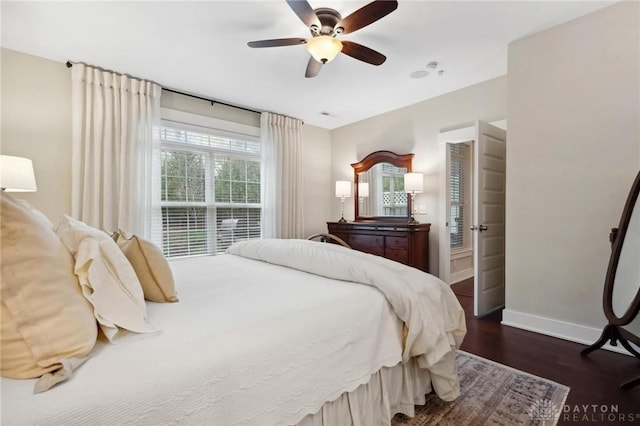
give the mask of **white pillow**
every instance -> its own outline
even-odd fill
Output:
[[[113,239],[106,233],[65,215],[55,231],[75,258],[74,271],[78,277],[84,295],[94,307],[94,313],[102,331],[111,342],[121,328],[140,333],[147,333],[160,331],[157,327],[149,322],[146,317],[146,306],[141,285],[131,265]]]

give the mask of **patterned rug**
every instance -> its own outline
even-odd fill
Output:
[[[444,402],[433,394],[429,394],[425,405],[416,407],[416,415],[412,419],[400,414],[396,415],[392,422],[392,426],[456,425],[454,426],[473,425],[552,425],[556,424],[569,391],[568,387],[494,362],[459,350],[457,356],[458,370],[461,382],[461,396],[452,402]]]

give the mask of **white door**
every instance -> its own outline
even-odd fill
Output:
[[[505,190],[506,182],[505,178],[506,162],[506,131],[479,120],[476,124],[476,131],[474,155],[474,218],[472,228],[474,232],[474,315],[483,316],[504,306],[505,300]]]

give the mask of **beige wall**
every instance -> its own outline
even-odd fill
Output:
[[[165,108],[193,113],[213,118],[242,124],[256,127],[260,127],[260,114],[220,104],[212,104],[208,101],[167,91],[163,91],[161,98],[161,107]]]
[[[65,213],[69,214],[71,209],[71,82],[69,69],[62,63],[5,49],[1,51],[1,125],[0,153],[7,155],[23,156],[32,159],[36,175],[38,191],[34,193],[15,194],[32,204],[56,222]],[[329,214],[330,160],[330,131],[306,125],[303,127],[305,179],[304,184],[305,234],[323,231]],[[259,115],[217,104],[213,107],[207,102],[165,93],[162,98],[162,106],[187,111],[198,111],[212,117],[244,124],[259,126]]]
[[[329,172],[331,168],[331,136],[330,131],[309,125],[303,125],[304,134],[303,159],[304,179],[303,191],[304,195],[304,233],[307,237],[313,234],[327,232],[326,223],[331,217],[331,205],[333,192],[331,176]]]
[[[1,49],[1,126],[0,153],[30,158],[33,162],[38,192],[15,194],[18,198],[23,199],[34,205],[54,221],[71,210],[71,82],[69,71],[64,64],[9,50]]]
[[[426,205],[427,215],[416,215],[417,220],[432,224],[430,235],[430,270],[437,276],[439,271],[438,236],[444,215],[440,208],[442,194],[440,193],[441,175],[444,171],[443,149],[439,146],[438,137],[440,131],[472,124],[476,120],[492,121],[504,119],[507,113],[507,77],[503,76],[454,92],[334,130],[331,135],[331,180],[353,179],[353,170],[349,164],[360,160],[369,153],[378,150],[390,150],[400,154],[414,153],[413,171],[425,173],[425,192],[416,196],[416,205]],[[332,220],[337,220],[340,216],[340,201],[334,197],[330,214]],[[345,202],[345,218],[353,221],[353,197]]]
[[[617,226],[623,205],[633,179],[640,168],[640,61],[639,2],[621,2],[592,14],[513,43],[509,46],[508,79],[509,128],[507,156],[506,233],[506,301],[505,322],[577,341],[593,342],[606,322],[602,310],[602,288],[610,252],[608,237],[610,228]]]

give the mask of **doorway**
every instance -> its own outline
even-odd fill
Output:
[[[506,130],[478,120],[474,126],[440,133],[439,138],[444,166],[441,183],[441,224],[439,235],[440,278],[451,285],[456,285],[456,290],[467,293],[472,281],[475,316],[482,316],[504,307],[505,295],[505,242]]]
[[[446,142],[447,158],[446,176],[447,180],[446,193],[446,220],[445,225],[449,230],[449,284],[453,286],[460,282],[472,280],[474,274],[473,251],[473,234],[471,227],[474,213],[473,209],[474,205],[472,198],[473,192],[473,141],[464,142]]]

